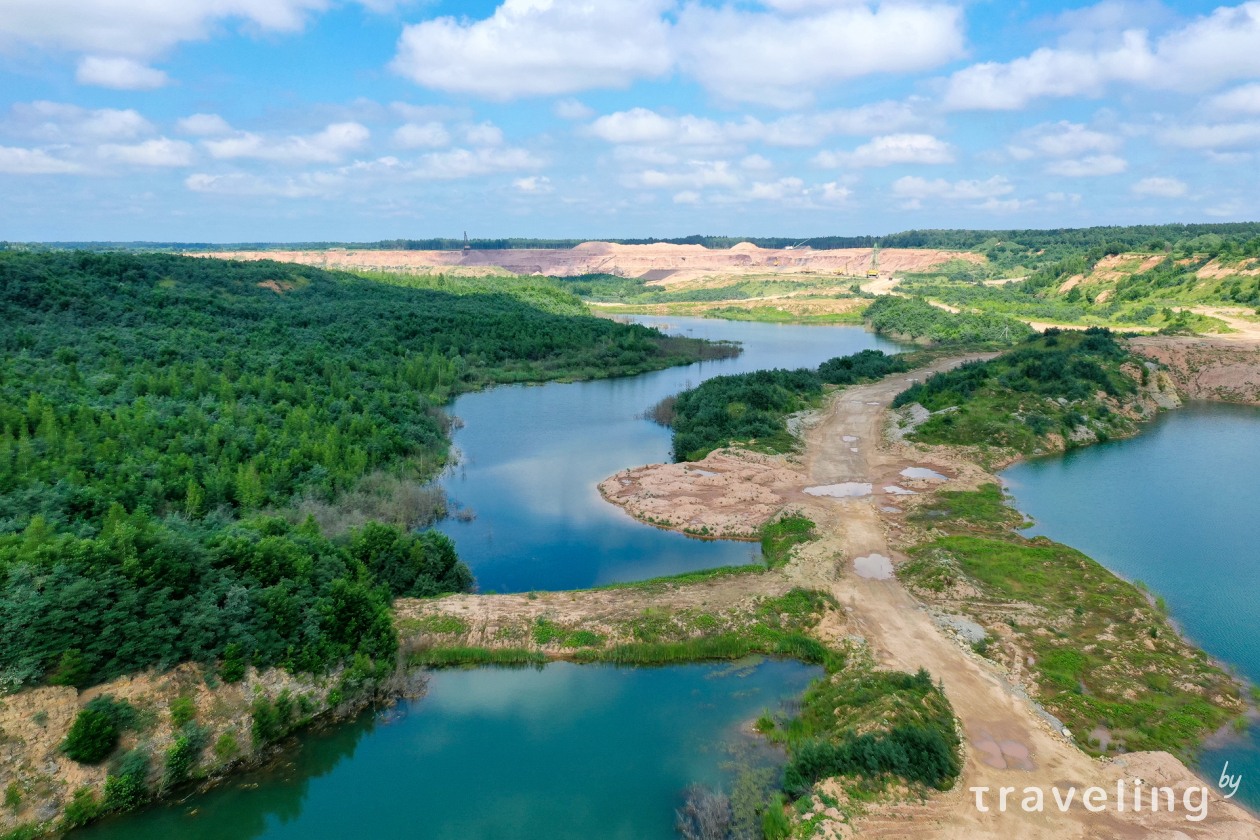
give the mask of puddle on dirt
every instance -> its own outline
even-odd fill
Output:
[[[803,492],[809,495],[839,498],[844,497],[857,497],[870,495],[873,490],[872,484],[857,482],[845,482],[835,484],[806,487]]]
[[[854,570],[859,576],[870,579],[885,580],[893,577],[893,566],[890,558],[877,553],[854,559]]]

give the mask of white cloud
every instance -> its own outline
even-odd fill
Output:
[[[199,173],[190,176],[183,181],[189,190],[196,192],[236,196],[267,196],[289,198],[304,198],[334,195],[344,183],[344,177],[330,173],[312,173],[291,177],[272,177],[241,173],[213,175]]]
[[[0,146],[0,172],[11,174],[28,175],[53,174],[67,174],[81,171],[82,167],[74,163],[52,157],[42,150]]]
[[[360,124],[353,122],[330,124],[325,130],[315,135],[290,137],[273,140],[248,132],[242,132],[235,136],[219,140],[203,140],[202,142],[213,157],[217,159],[252,158],[294,164],[321,162],[337,162],[348,152],[362,148],[370,136],[368,129]]]
[[[523,193],[536,194],[544,194],[552,192],[553,189],[548,178],[544,176],[529,176],[527,177],[518,178],[513,181],[513,186]]]
[[[747,156],[740,161],[741,168],[751,171],[763,171],[773,169],[774,164],[769,160],[758,154],[753,154]]]
[[[889,3],[872,8],[862,3],[784,3],[764,12],[659,0],[505,0],[488,19],[474,20],[443,17],[404,27],[392,68],[423,86],[498,100],[535,95],[558,95],[596,88],[626,88],[637,80],[660,78],[677,68],[723,99],[791,107],[811,101],[814,88],[873,73],[922,71],[963,55],[962,9],[943,3]]]
[[[1230,123],[1211,125],[1184,125],[1171,128],[1164,132],[1160,139],[1167,144],[1188,149],[1211,150],[1225,148],[1252,147],[1260,144],[1260,123]]]
[[[667,43],[669,25],[661,16],[672,4],[664,0],[506,0],[490,18],[478,21],[443,17],[404,27],[392,66],[396,72],[426,87],[502,100],[531,95],[555,95],[602,87],[626,88],[637,79],[663,76],[673,63]]]
[[[793,177],[785,177],[772,182],[764,183],[755,181],[747,192],[746,197],[757,200],[780,200],[801,195],[804,191],[804,185],[801,179]]]
[[[552,107],[552,113],[559,118],[572,121],[588,119],[596,113],[593,109],[574,98],[566,98],[555,102]]]
[[[485,148],[470,150],[456,148],[449,151],[430,153],[422,156],[410,177],[437,180],[449,180],[496,173],[536,169],[543,165],[543,161],[521,148]]]
[[[37,101],[30,103],[17,103],[12,106],[12,116],[5,127],[16,134],[52,143],[68,143],[131,139],[155,132],[153,125],[135,110],[102,109],[90,110],[74,105],[44,101]]]
[[[396,129],[393,135],[393,141],[395,145],[404,148],[430,147],[431,148],[449,145],[451,141],[449,133],[442,123],[433,121],[421,124],[407,123]]]
[[[886,3],[873,9],[863,4],[834,4],[811,15],[793,16],[689,3],[679,13],[674,42],[679,68],[707,89],[728,100],[754,102],[780,107],[796,107],[811,102],[815,88],[874,73],[903,73],[927,70],[964,54],[961,8],[943,4]]]
[[[176,120],[176,130],[182,134],[195,137],[218,136],[232,133],[233,129],[222,117],[216,114],[210,114],[198,113]]]
[[[814,158],[814,163],[825,168],[833,168],[841,166],[854,167],[879,167],[897,164],[951,164],[955,158],[953,146],[931,135],[923,134],[894,134],[875,138],[851,152],[822,152]]]
[[[308,13],[329,8],[329,0],[179,0],[175,2],[124,0],[5,0],[0,18],[0,46],[21,44],[40,48],[151,57],[182,41],[206,39],[220,22],[236,20],[251,28],[272,31],[299,31],[304,24]]]
[[[985,181],[973,180],[962,180],[950,182],[940,178],[931,180],[916,176],[905,176],[893,182],[893,194],[916,202],[923,199],[934,198],[955,201],[970,201],[996,198],[1013,192],[1014,188],[1004,176],[994,176]]]
[[[1057,158],[1078,156],[1088,152],[1111,153],[1119,150],[1124,144],[1124,138],[1090,129],[1081,124],[1061,121],[1057,123],[1044,123],[1021,132],[1007,149],[1008,153],[1017,160],[1025,160],[1038,155]]]
[[[622,183],[626,186],[634,188],[654,189],[686,187],[697,189],[708,187],[738,187],[741,183],[740,177],[731,171],[728,161],[689,161],[689,170],[669,172],[651,169],[623,176]]]
[[[1127,170],[1128,164],[1126,160],[1114,155],[1104,154],[1075,159],[1068,159],[1056,161],[1047,166],[1046,171],[1050,174],[1068,177],[1085,177],[1102,176],[1118,174]]]
[[[654,146],[628,146],[624,145],[615,147],[613,151],[613,158],[620,162],[635,164],[662,165],[672,165],[678,163],[680,159],[678,155],[672,153]]]
[[[75,79],[78,84],[125,90],[150,90],[165,86],[171,82],[165,72],[147,66],[130,58],[87,56],[80,60],[76,72]]]
[[[1038,96],[1100,96],[1110,82],[1138,83],[1156,89],[1193,91],[1209,89],[1232,79],[1255,78],[1260,72],[1260,2],[1252,1],[1233,7],[1221,7],[1165,35],[1153,47],[1146,30],[1127,29],[1116,42],[1097,48],[1042,48],[1008,63],[986,62],[955,72],[948,80],[943,101],[947,109],[1019,109]]]
[[[840,185],[836,182],[821,184],[822,193],[820,197],[822,200],[831,203],[842,203],[848,200],[853,194],[853,190],[848,187]]]
[[[1185,195],[1187,191],[1187,184],[1175,178],[1165,177],[1150,177],[1141,180],[1132,185],[1131,189],[1134,194],[1142,196],[1173,198]]]
[[[487,120],[480,124],[467,127],[464,133],[466,141],[470,144],[476,146],[495,146],[502,145],[505,139],[502,130]]]
[[[792,114],[767,123],[747,115],[740,121],[718,122],[709,118],[686,115],[679,117],[666,116],[642,107],[601,116],[586,128],[589,133],[611,143],[706,146],[713,147],[758,142],[774,146],[803,147],[815,146],[826,137],[835,134],[860,136],[876,134],[920,125],[924,121],[915,103],[884,101],[859,107],[807,114]]]
[[[1208,104],[1212,109],[1220,111],[1231,111],[1253,113],[1260,113],[1260,82],[1241,86],[1213,97]]]
[[[132,145],[105,144],[99,147],[98,153],[103,159],[141,166],[168,167],[190,166],[193,161],[193,147],[188,142],[161,137]]]
[[[673,196],[673,202],[677,204],[697,204],[701,199],[701,194],[694,191],[681,191]]]

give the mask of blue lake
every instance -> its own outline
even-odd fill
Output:
[[[1217,404],[1195,404],[1160,415],[1137,437],[1016,464],[1002,473],[1019,508],[1037,520],[1029,535],[1041,534],[1079,549],[1127,579],[1140,580],[1165,599],[1172,616],[1194,642],[1253,682],[1260,682],[1260,408]],[[1230,773],[1242,772],[1245,778],[1236,799],[1260,809],[1260,753],[1254,731],[1241,738],[1227,739],[1204,752],[1200,766],[1205,776],[1217,779],[1225,761],[1230,763]]]
[[[433,673],[426,696],[391,710],[366,714],[353,723],[306,734],[275,766],[236,777],[208,793],[88,826],[72,835],[79,840],[344,840],[348,838],[450,840],[675,840],[674,813],[688,784],[703,783],[732,790],[733,764],[767,764],[777,757],[741,734],[740,725],[800,694],[821,669],[792,662],[752,658],[738,662],[650,668],[624,668],[556,662],[543,668],[450,670]]]
[[[750,542],[701,540],[640,524],[598,495],[597,484],[621,469],[671,460],[670,430],[641,419],[642,413],[662,399],[712,376],[771,368],[815,367],[824,360],[870,348],[894,352],[899,346],[856,327],[797,326],[687,318],[640,317],[635,319],[673,334],[743,342],[744,351],[738,358],[694,364],[628,378],[576,383],[501,387],[460,396],[449,410],[466,423],[452,437],[464,460],[443,482],[451,498],[477,512],[474,522],[447,521],[440,527],[455,539],[461,556],[471,566],[482,592],[573,589],[758,561],[760,546]]]

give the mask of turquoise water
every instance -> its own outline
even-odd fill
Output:
[[[1002,473],[1021,510],[1037,520],[1029,535],[1042,534],[1081,550],[1128,580],[1141,580],[1166,600],[1171,614],[1193,641],[1252,681],[1260,682],[1260,449],[1260,408],[1217,404],[1196,404],[1160,415],[1140,436],[1017,464]],[[1242,738],[1228,739],[1204,752],[1199,766],[1204,776],[1216,781],[1226,760],[1231,773],[1245,776],[1236,799],[1260,809],[1260,753],[1255,730]]]
[[[557,662],[540,669],[447,670],[432,674],[427,695],[391,711],[366,714],[353,723],[300,737],[300,748],[286,752],[279,766],[241,776],[203,795],[99,823],[74,833],[75,840],[344,840],[348,838],[452,840],[675,840],[674,815],[685,787],[698,781],[731,790],[731,755],[745,755],[753,746],[738,730],[741,724],[799,694],[822,670],[793,662],[752,659],[736,663],[624,669]]]
[[[894,352],[899,346],[856,327],[804,326],[734,322],[708,319],[643,317],[635,319],[675,335],[743,341],[744,352],[737,358],[696,364],[627,378],[575,383],[501,387],[458,397],[450,411],[466,422],[452,437],[465,460],[443,483],[451,498],[477,512],[474,522],[447,521],[440,527],[455,539],[461,556],[471,567],[483,592],[573,589],[752,562],[761,557],[757,543],[696,539],[643,525],[598,496],[597,483],[622,469],[670,460],[670,431],[639,417],[662,399],[713,376],[769,368],[816,367],[821,361],[872,347]]]

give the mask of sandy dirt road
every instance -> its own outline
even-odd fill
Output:
[[[1180,804],[1183,789],[1204,784],[1168,753],[1134,753],[1109,762],[1094,761],[1051,727],[994,666],[939,631],[921,606],[893,579],[864,578],[854,572],[854,560],[879,554],[896,563],[905,559],[890,547],[888,533],[894,522],[880,510],[897,504],[897,496],[881,492],[884,486],[906,485],[899,472],[907,466],[926,466],[956,478],[961,486],[986,478],[977,467],[883,441],[887,405],[911,378],[923,378],[929,370],[845,390],[822,422],[809,433],[804,471],[810,484],[871,483],[876,493],[866,497],[817,500],[811,507],[844,568],[825,583],[848,612],[849,632],[861,634],[882,666],[912,672],[923,666],[941,681],[960,721],[966,746],[965,770],[955,788],[922,804],[900,805],[877,810],[858,824],[859,837],[1022,838],[1260,838],[1260,824],[1250,814],[1213,794],[1206,820],[1189,822],[1184,813],[1116,812],[1116,780],[1134,780],[1175,788]],[[1110,793],[1106,811],[1090,813],[1077,804],[1062,814],[1052,799],[1051,787],[1083,789],[1097,785]],[[1044,811],[1028,813],[1020,808],[1026,786],[1042,788],[1048,804]],[[977,810],[972,787],[988,787],[986,814]],[[998,811],[995,800],[1000,788],[1014,788],[1005,813]]]

